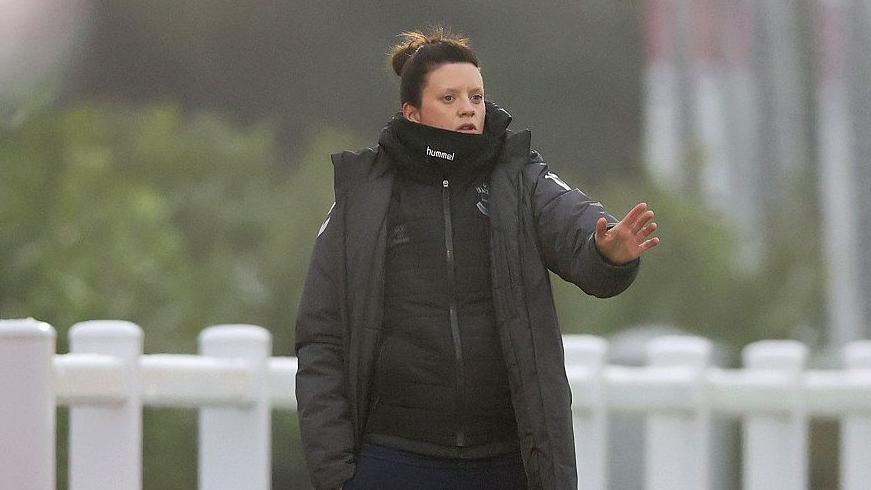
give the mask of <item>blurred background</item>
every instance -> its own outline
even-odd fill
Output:
[[[65,352],[66,329],[77,321],[107,318],[133,320],[145,329],[145,353],[194,353],[197,333],[207,325],[237,322],[263,325],[274,335],[274,355],[292,355],[295,312],[314,237],[333,199],[330,152],[375,145],[380,129],[398,108],[398,79],[388,67],[386,52],[401,31],[442,23],[470,37],[481,59],[488,97],[514,114],[513,129],[532,128],[534,145],[563,179],[598,199],[617,216],[642,199],[656,209],[662,245],[645,257],[641,276],[627,293],[610,300],[594,300],[553,277],[563,331],[602,335],[614,340],[613,361],[643,363],[642,340],[663,332],[700,334],[716,341],[723,366],[737,365],[740,348],[756,339],[798,339],[812,348],[814,365],[827,368],[838,346],[871,334],[871,254],[863,253],[871,235],[871,137],[871,3],[867,0],[588,0],[534,5],[519,1],[380,2],[255,0],[0,0],[0,318],[35,317],[58,328],[59,352]],[[148,489],[195,489],[195,411],[146,409],[143,486]],[[309,488],[293,413],[277,412],[274,417],[274,488]],[[837,475],[837,426],[817,422],[812,429],[812,488],[835,488]],[[58,487],[65,488],[65,410],[60,410]],[[620,472],[639,472],[641,462],[627,459]],[[722,489],[732,486],[731,468],[722,471]],[[615,488],[634,488],[616,477]]]

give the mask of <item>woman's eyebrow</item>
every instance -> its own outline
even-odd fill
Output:
[[[441,90],[446,91],[455,91],[457,92],[462,91],[466,89],[466,87],[446,87]],[[476,86],[467,90],[471,92],[479,91],[483,92],[484,88],[480,86]]]

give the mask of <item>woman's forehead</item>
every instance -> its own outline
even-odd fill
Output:
[[[471,63],[445,63],[432,70],[429,74],[428,79],[428,86],[437,90],[454,88],[459,89],[483,89],[484,84],[480,69]]]

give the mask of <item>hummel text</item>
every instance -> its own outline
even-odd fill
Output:
[[[451,161],[453,161],[456,153],[446,153],[441,151],[433,150],[427,145],[427,155],[429,156],[441,158]]]

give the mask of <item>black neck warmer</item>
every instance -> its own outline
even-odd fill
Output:
[[[404,177],[427,183],[440,183],[443,179],[475,174],[492,166],[504,140],[511,117],[505,110],[490,102],[486,102],[486,113],[484,131],[481,135],[457,132],[433,127],[409,121],[400,113],[394,116],[383,129],[379,139],[379,144],[388,155],[391,167]]]

